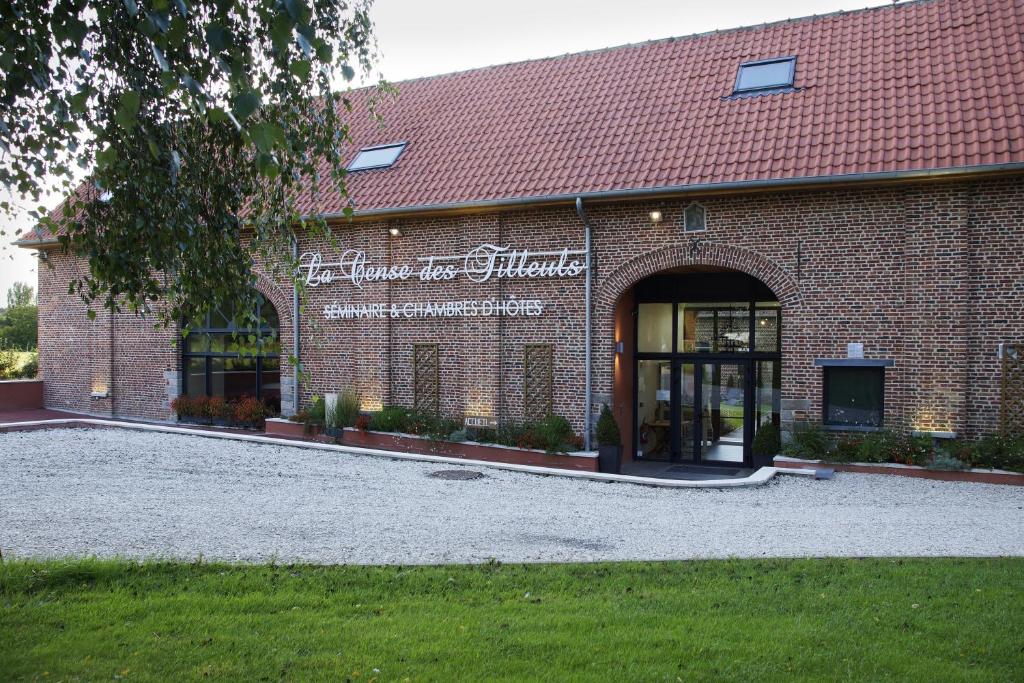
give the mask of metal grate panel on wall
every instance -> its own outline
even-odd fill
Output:
[[[540,420],[553,412],[553,373],[554,367],[553,356],[554,350],[552,345],[525,345],[524,350],[524,395],[523,402],[525,420]]]
[[[1009,434],[1024,434],[1024,344],[1004,345],[1002,352],[1000,427],[1003,432]]]
[[[439,353],[437,344],[413,344],[413,366],[414,409],[435,414],[439,413]]]

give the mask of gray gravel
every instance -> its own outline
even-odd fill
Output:
[[[765,487],[725,490],[676,490],[578,480],[486,469],[480,480],[452,481],[430,477],[430,472],[458,467],[188,436],[107,429],[67,429],[0,434],[0,547],[6,556],[56,556],[79,555],[335,563],[430,563],[500,561],[566,561],[791,556],[945,556],[1024,555],[1024,489],[1008,486],[938,482],[889,476],[839,474],[830,482],[781,475]]]

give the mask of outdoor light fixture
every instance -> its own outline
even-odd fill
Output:
[[[624,342],[622,341],[619,341],[615,342],[615,353],[618,354],[622,354],[624,351]]]
[[[396,237],[394,238],[402,237],[403,235],[401,228],[397,227],[389,227],[388,231],[391,237]]]
[[[652,210],[649,214],[650,221],[655,225],[661,222],[663,218],[662,212],[659,210]]]

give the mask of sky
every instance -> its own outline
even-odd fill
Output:
[[[891,0],[701,0],[520,0],[501,2],[491,0],[376,0],[372,12],[380,54],[377,68],[381,76],[391,82],[473,68],[601,48],[674,36],[679,36],[844,10],[889,4]],[[5,305],[7,289],[17,280],[36,285],[35,260],[29,251],[8,246],[13,234],[28,226],[22,221],[1,226],[5,233],[0,250],[0,306]]]

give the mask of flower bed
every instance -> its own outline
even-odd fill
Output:
[[[340,439],[325,436],[318,425],[309,425],[285,419],[271,418],[266,421],[266,431],[268,435],[336,443],[366,448],[478,460],[586,471],[597,471],[597,454],[582,452],[552,454],[541,450],[520,448],[466,441],[459,442],[447,441],[409,434],[374,431],[356,428],[345,428]]]
[[[179,422],[193,424],[255,429],[263,429],[265,419],[272,415],[272,410],[267,404],[253,397],[244,396],[236,400],[228,400],[218,396],[193,396],[182,395],[172,401],[171,406],[177,415]]]
[[[779,467],[809,469],[817,469],[828,468],[836,471],[875,474],[883,474],[949,481],[970,482],[1024,486],[1024,474],[1002,470],[975,469],[955,470],[934,469],[921,466],[890,463],[831,462],[815,459],[806,459],[780,455],[774,457],[774,466]]]

